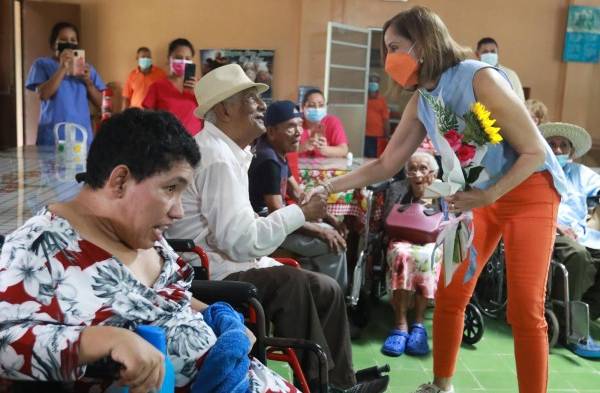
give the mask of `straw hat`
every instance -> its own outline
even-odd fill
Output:
[[[544,123],[539,126],[540,131],[545,139],[556,136],[564,137],[572,143],[574,151],[573,156],[574,158],[578,158],[582,156],[590,150],[592,146],[592,142],[591,137],[587,131],[583,128],[573,124],[557,122],[551,123]]]
[[[270,88],[265,84],[252,82],[238,64],[229,64],[217,68],[209,72],[196,83],[194,90],[198,106],[194,112],[195,116],[202,118],[212,107],[239,92],[252,87],[256,87],[261,94]]]

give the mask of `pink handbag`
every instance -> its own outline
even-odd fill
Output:
[[[424,205],[419,203],[412,203],[410,204],[395,204],[385,221],[385,226],[387,233],[392,239],[403,240],[416,244],[423,244],[435,242],[442,226],[443,218],[443,213],[436,210],[430,209]]]

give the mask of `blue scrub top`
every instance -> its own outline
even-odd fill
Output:
[[[55,145],[53,128],[55,124],[61,122],[70,122],[79,124],[87,129],[87,141],[89,146],[93,138],[86,86],[80,77],[65,76],[55,94],[50,99],[41,101],[41,106],[36,145]],[[35,60],[30,69],[25,86],[28,90],[35,91],[39,85],[49,80],[58,70],[59,63],[55,58],[43,57]],[[104,83],[94,68],[90,64],[90,78],[97,89],[103,91],[106,87]]]

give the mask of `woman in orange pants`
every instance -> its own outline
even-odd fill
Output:
[[[473,279],[462,283],[469,261],[464,261],[447,288],[442,278],[436,297],[434,321],[434,380],[417,388],[416,393],[454,393],[451,381],[458,355],[463,329],[464,311],[483,266],[502,237],[505,243],[508,293],[509,298],[508,315],[513,331],[520,393],[546,393],[548,347],[544,308],[545,288],[555,231],[557,210],[561,195],[566,193],[566,180],[550,148],[539,134],[524,105],[514,93],[503,71],[478,61],[468,60],[469,53],[454,41],[440,18],[427,8],[416,6],[393,17],[383,27],[383,52],[386,73],[402,88],[416,91],[404,110],[402,118],[382,156],[347,175],[336,178],[315,188],[312,193],[328,193],[360,187],[390,178],[400,169],[428,134],[436,149],[440,151],[439,109],[424,97],[428,94],[443,102],[446,108],[459,116],[467,113],[476,101],[485,105],[496,119],[504,139],[501,143],[488,145],[480,164],[485,170],[469,191],[462,191],[448,197],[450,211],[456,213],[472,211],[474,215],[474,247],[477,265]],[[462,135],[464,126],[459,125],[457,132]],[[446,150],[453,158],[455,152]]]
[[[475,233],[474,246],[477,251],[477,277],[502,238],[504,238],[508,296],[508,319],[513,331],[520,392],[546,392],[548,343],[546,322],[544,316],[544,305],[547,276],[555,237],[556,217],[560,197],[552,188],[552,178],[547,171],[533,175],[492,204],[481,208],[473,209]],[[440,278],[436,299],[433,335],[434,361],[434,374],[438,382],[447,386],[455,370],[456,361],[463,334],[464,311],[476,284],[476,278],[463,284],[463,279],[468,263],[462,263],[448,287],[444,285],[444,277]]]

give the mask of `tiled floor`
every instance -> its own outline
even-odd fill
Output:
[[[473,347],[462,346],[454,382],[456,393],[514,393],[518,392],[513,354],[513,342],[509,327],[502,321],[486,319],[486,329],[482,340]],[[377,365],[390,364],[391,370],[388,392],[399,393],[411,393],[419,384],[430,381],[432,377],[432,355],[421,358],[410,357],[404,355],[398,358],[388,357],[380,353],[380,347],[392,322],[392,310],[387,302],[382,301],[373,307],[372,321],[364,332],[361,338],[353,343],[354,364],[356,369]],[[563,347],[552,348],[550,356],[549,379],[549,392],[556,393],[561,392],[600,393],[600,361],[585,360],[576,356]],[[596,322],[593,326],[592,334],[600,339],[600,323]],[[271,361],[269,365],[286,376],[288,371]],[[431,318],[427,319],[427,329],[431,332]]]

